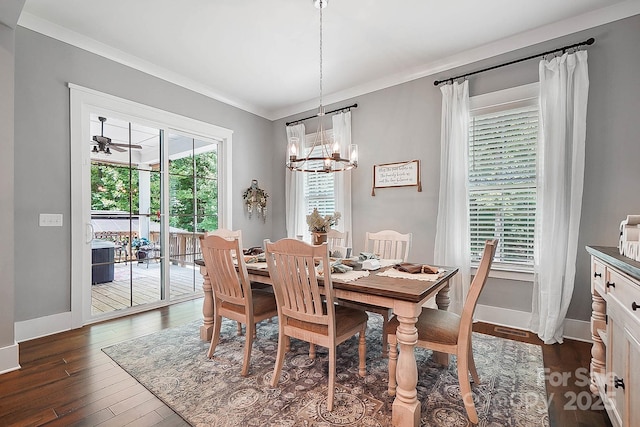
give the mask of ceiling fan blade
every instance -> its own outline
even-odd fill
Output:
[[[114,143],[112,142],[108,145],[113,146],[122,147],[136,149],[142,149],[142,146],[133,144],[128,144]]]
[[[125,152],[127,150],[122,148],[121,148],[117,146],[114,146],[114,144],[109,144],[110,147],[115,151],[121,152]]]

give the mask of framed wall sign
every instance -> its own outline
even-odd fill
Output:
[[[375,196],[375,188],[381,188],[395,187],[418,186],[417,191],[422,192],[420,177],[420,160],[411,160],[411,161],[373,165],[373,183],[371,196]]]

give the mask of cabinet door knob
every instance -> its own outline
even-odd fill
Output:
[[[607,288],[611,287],[615,288],[615,282],[606,282],[606,286]]]
[[[624,381],[622,378],[618,378],[616,375],[614,378],[614,387],[617,388],[622,388],[624,391],[625,387]]]
[[[631,306],[632,310],[635,311],[639,308],[640,308],[640,305],[639,305],[634,301]]]
[[[602,277],[602,274],[600,273],[594,272],[594,278],[597,277]]]

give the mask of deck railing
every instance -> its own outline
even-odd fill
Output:
[[[204,235],[204,233],[180,232],[169,232],[169,260],[172,264],[176,264],[181,266],[190,265],[194,265],[195,259],[200,258],[200,246],[199,237]],[[160,232],[150,232],[150,240],[153,242],[159,242],[160,238]]]
[[[132,250],[131,245],[131,240],[138,238],[138,233],[135,231],[100,231],[94,233],[94,238],[97,239],[111,241],[115,243],[115,250],[114,254],[116,262],[130,261],[136,257]]]
[[[200,258],[200,250],[199,237],[204,235],[204,233],[181,232],[169,232],[169,261],[173,264],[182,266],[189,265],[194,265],[195,259]],[[131,245],[131,239],[138,238],[138,232],[120,231],[102,231],[94,233],[94,238],[97,239],[113,241],[116,245],[115,258],[116,262],[124,262],[138,259],[136,255],[137,250],[132,250]],[[149,240],[155,245],[159,246],[160,236],[160,232],[154,231],[149,232]]]

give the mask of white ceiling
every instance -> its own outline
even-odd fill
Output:
[[[27,0],[18,24],[96,53],[269,119],[276,119],[317,107],[319,102],[319,12],[310,0]],[[323,58],[324,104],[328,104],[561,36],[640,13],[640,0],[388,0],[332,0],[323,12]]]

